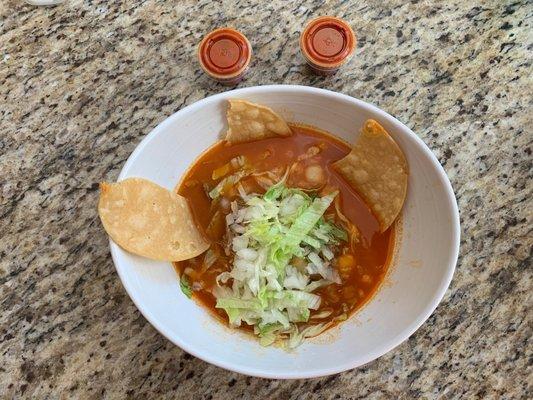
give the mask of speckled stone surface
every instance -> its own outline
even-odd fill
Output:
[[[532,211],[532,35],[533,3],[526,1],[485,0],[415,1],[233,1],[73,0],[52,8],[38,8],[17,0],[2,0],[0,9],[0,398],[76,398],[291,399],[532,398],[533,392],[531,227]],[[206,31],[224,25],[238,27],[249,37],[255,50],[250,72],[239,87],[275,83],[311,85],[339,91],[378,105],[411,127],[436,153],[450,178],[457,195],[462,224],[461,256],[449,291],[433,315],[408,341],[379,359],[363,367],[331,377],[297,381],[272,381],[247,377],[206,364],[172,345],[145,321],[126,294],[113,267],[107,241],[96,214],[97,182],[115,179],[131,151],[150,130],[178,109],[226,88],[207,79],[195,61],[195,46]],[[354,61],[335,76],[324,78],[311,75],[298,52],[298,35],[307,19],[323,14],[339,15],[350,22],[360,38]]]

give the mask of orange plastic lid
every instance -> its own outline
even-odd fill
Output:
[[[343,20],[338,18],[327,16],[323,16],[310,21],[300,36],[300,45],[302,52],[310,63],[327,68],[334,68],[344,63],[351,55],[355,49],[356,43],[356,38],[354,33],[350,26]]]
[[[235,77],[243,73],[250,61],[252,49],[250,44],[246,37],[241,33],[231,28],[221,28],[213,31],[206,35],[201,42],[198,49],[198,57],[201,65],[205,72],[216,78],[223,79],[227,79]]]

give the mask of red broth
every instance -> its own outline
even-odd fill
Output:
[[[332,169],[331,164],[347,155],[351,149],[346,143],[321,131],[305,126],[291,125],[294,135],[282,138],[273,138],[230,146],[223,142],[217,143],[202,155],[187,172],[177,188],[178,193],[187,198],[198,226],[203,229],[213,246],[220,246],[225,230],[225,221],[222,217],[218,227],[208,227],[216,213],[224,214],[230,212],[218,206],[212,207],[211,200],[205,192],[217,184],[212,178],[212,171],[227,163],[233,158],[242,155],[246,157],[257,171],[266,171],[281,167],[285,168],[295,162],[298,156],[304,154],[312,146],[317,146],[322,150],[312,161],[320,164],[324,171],[327,187],[339,190],[341,212],[359,229],[359,241],[352,247],[347,243],[343,244],[337,253],[333,265],[338,269],[342,279],[342,284],[332,284],[314,291],[322,298],[320,309],[311,312],[311,316],[325,310],[334,311],[328,317],[321,319],[314,319],[313,322],[328,322],[351,314],[367,302],[380,286],[387,272],[393,251],[395,224],[385,232],[380,233],[378,221],[355,191]],[[223,256],[212,266],[208,269],[203,268],[203,255],[196,258],[173,264],[180,275],[187,269],[193,288],[193,298],[222,320],[228,322],[224,310],[215,308],[216,300],[209,290],[216,284],[216,278],[220,273],[231,269],[231,257]],[[288,178],[287,186],[301,187],[304,177],[298,175],[298,167]],[[248,181],[249,189],[259,193],[265,192],[258,186]],[[243,323],[241,327],[248,330],[252,328]]]

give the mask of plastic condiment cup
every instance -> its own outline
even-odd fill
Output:
[[[300,48],[303,55],[309,65],[314,72],[321,75],[329,75],[334,73],[344,64],[350,59],[356,47],[356,37],[350,26],[343,20],[335,17],[327,16],[323,16],[310,21],[300,35]]]
[[[247,38],[241,33],[234,29],[225,27],[213,31],[207,34],[200,43],[198,49],[198,59],[202,68],[210,77],[223,84],[228,85],[234,85],[241,81],[247,69],[251,59],[252,52],[252,48]]]

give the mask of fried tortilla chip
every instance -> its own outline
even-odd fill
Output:
[[[118,183],[101,183],[98,209],[101,220],[106,231],[114,242],[129,252],[155,260],[172,261],[180,261],[194,257],[207,250],[209,244],[197,228],[187,201],[185,198],[150,181],[139,178],[129,178]]]
[[[351,151],[346,157],[334,163],[333,166],[350,184],[362,197],[378,220],[381,232],[387,230],[397,217],[401,210],[406,196],[408,175],[408,166],[403,152],[380,124],[373,120],[367,120],[362,129],[361,133]]]
[[[253,141],[278,136],[288,136],[292,134],[291,130],[285,121],[270,108],[245,101],[246,100],[230,99],[227,112],[228,130],[226,134],[226,140],[231,144]]]

